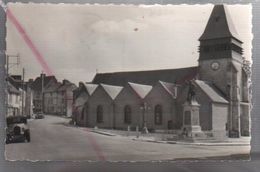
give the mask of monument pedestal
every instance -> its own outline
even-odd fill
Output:
[[[200,106],[197,101],[193,99],[194,100],[188,101],[186,101],[183,105],[183,128],[182,126],[183,136],[186,138],[193,139],[191,138],[201,137],[199,138],[204,137],[204,135],[202,131],[201,132],[201,128],[199,120],[199,110]]]

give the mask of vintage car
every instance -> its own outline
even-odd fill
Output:
[[[6,132],[6,144],[10,143],[19,142],[26,142],[24,141],[30,142],[30,130],[27,124],[27,118],[22,116],[11,116],[6,118],[7,125]]]
[[[44,118],[44,114],[42,113],[38,113],[36,114],[35,115],[35,119],[43,119]]]

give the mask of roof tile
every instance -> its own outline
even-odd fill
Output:
[[[139,97],[143,99],[151,90],[152,88],[152,86],[148,85],[139,84],[128,82],[128,83],[131,87],[137,94]]]
[[[189,68],[168,69],[159,70],[141,71],[120,72],[110,73],[102,73],[96,74],[96,75],[93,80],[92,83],[96,84],[105,83],[103,84],[116,85],[123,86],[127,85],[128,82],[136,83],[150,85],[154,85],[160,80],[162,80],[166,82],[175,83],[182,83],[186,80],[188,80],[192,79],[197,75],[198,67],[187,67]]]
[[[199,80],[196,80],[194,81],[196,85],[200,87],[211,100],[211,101],[221,103],[228,103],[228,101],[222,96],[217,91],[213,85],[207,82]]]
[[[123,88],[124,87],[111,85],[104,84],[100,84],[100,86],[104,88],[104,89],[111,98],[113,101],[120,92]]]
[[[160,81],[159,82],[163,87],[172,97],[172,98],[176,98],[177,94],[176,96],[176,86],[177,88],[176,84],[166,82]]]

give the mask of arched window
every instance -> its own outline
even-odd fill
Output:
[[[154,115],[155,119],[154,120],[156,125],[161,125],[162,123],[162,106],[158,104],[158,105],[155,106],[154,111]]]
[[[103,107],[100,105],[98,105],[97,108],[97,113],[96,111],[97,115],[97,123],[102,123],[103,121]]]
[[[124,121],[126,124],[130,124],[131,122],[131,107],[128,105],[127,104],[124,108]]]

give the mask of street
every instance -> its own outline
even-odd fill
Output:
[[[227,156],[233,154],[247,154],[250,150],[250,146],[201,146],[191,145],[169,144],[156,143],[136,141],[127,137],[119,136],[109,136],[103,135],[89,131],[87,128],[81,128],[67,125],[69,119],[55,116],[45,115],[45,119],[34,119],[29,121],[28,123],[30,127],[31,135],[31,143],[15,143],[6,145],[6,159],[11,160],[72,160],[79,161],[77,160],[110,161],[134,161],[157,160],[170,160],[186,158],[197,158],[221,156]]]

